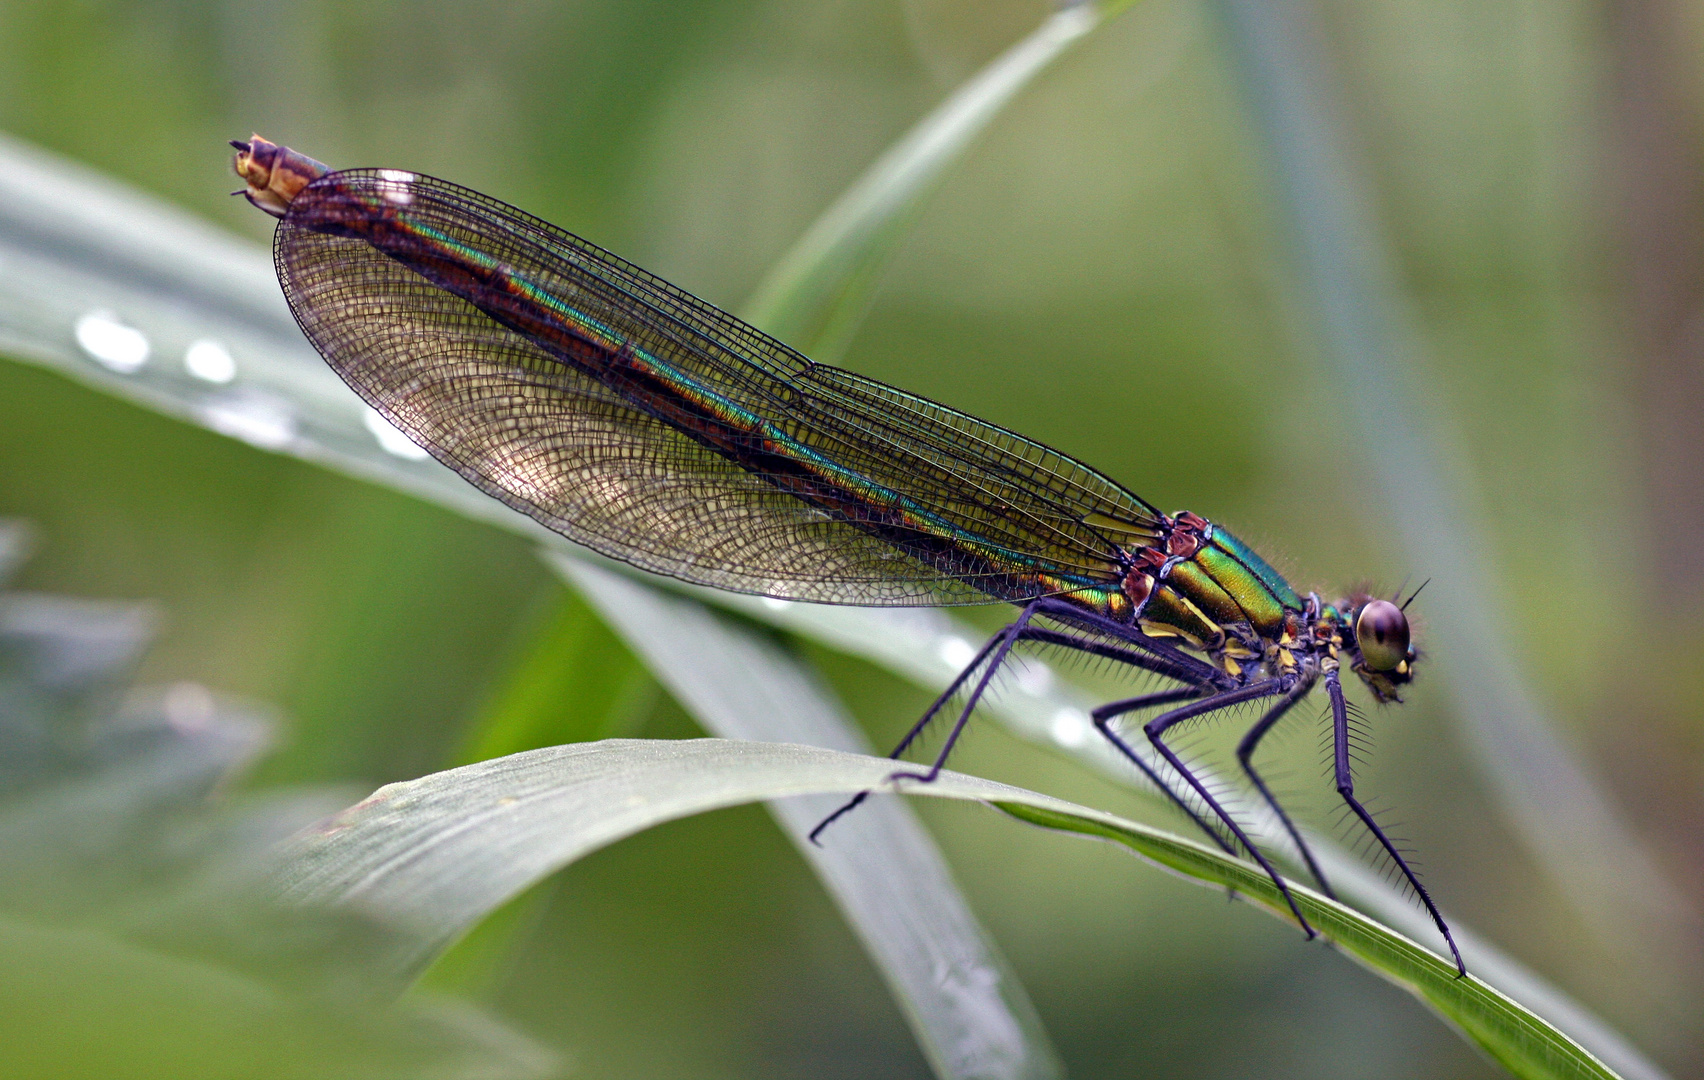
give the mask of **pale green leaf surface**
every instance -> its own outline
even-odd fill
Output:
[[[521,1080],[557,1072],[555,1054],[479,1009],[421,995],[399,1003],[372,999],[346,952],[313,947],[337,937],[346,918],[278,920],[275,907],[254,903],[253,886],[269,846],[348,802],[346,792],[278,789],[229,801],[215,796],[272,743],[267,711],[184,682],[153,690],[129,686],[159,621],[151,604],[0,591],[0,1076],[345,1077],[413,1076],[446,1080]],[[0,561],[18,563],[28,551],[27,529],[0,520]]]
[[[418,954],[397,959],[416,964],[533,882],[597,849],[656,824],[709,810],[765,799],[892,789],[893,761],[803,745],[708,740],[613,740],[530,751],[383,787],[366,800],[294,839],[284,848],[278,888],[286,904],[349,909],[407,933],[418,945]],[[1458,979],[1450,962],[1362,914],[1294,884],[1305,913],[1326,939],[1384,978],[1415,995],[1522,1078],[1609,1078],[1617,1075],[1551,1025],[1473,976]],[[946,772],[934,784],[901,783],[906,793],[990,803],[1027,821],[1117,841],[1158,864],[1201,883],[1232,888],[1291,926],[1276,891],[1257,868],[1187,839],[1068,802],[995,782]]]

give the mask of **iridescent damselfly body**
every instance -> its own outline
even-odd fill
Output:
[[[1191,512],[1166,515],[1095,470],[1041,444],[911,393],[810,360],[755,328],[575,236],[484,195],[425,175],[390,169],[335,170],[259,138],[233,143],[250,202],[278,218],[274,248],[278,279],[299,325],[324,358],[373,409],[474,486],[584,546],[648,571],[726,590],[801,601],[878,606],[1007,603],[1018,608],[892,752],[898,759],[939,714],[952,723],[931,765],[894,777],[933,781],[994,677],[1019,646],[1051,646],[1164,677],[1169,688],[1106,704],[1091,713],[1096,730],[1228,853],[1247,852],[1271,878],[1310,938],[1314,933],[1281,873],[1166,738],[1177,725],[1253,702],[1265,709],[1236,749],[1240,765],[1321,886],[1331,891],[1308,844],[1252,762],[1262,738],[1317,687],[1327,695],[1336,791],[1419,897],[1465,972],[1451,932],[1405,857],[1356,795],[1350,757],[1354,712],[1341,683],[1345,667],[1381,702],[1396,702],[1418,658],[1402,606],[1361,592],[1333,603],[1302,593],[1227,529]],[[1156,762],[1134,751],[1121,722],[1138,716]]]

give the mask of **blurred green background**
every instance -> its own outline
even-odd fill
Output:
[[[1510,642],[1555,716],[1690,898],[1704,906],[1704,366],[1697,117],[1704,104],[1704,6],[1643,0],[1515,5],[1408,1],[1320,8],[1378,210],[1433,349],[1423,386],[1470,467],[1491,533]],[[338,166],[393,165],[455,179],[569,228],[712,301],[734,309],[819,211],[945,93],[1048,14],[1035,0],[580,0],[556,3],[6,2],[0,2],[0,129],[73,157],[263,243],[272,223],[235,198],[224,141],[255,131]],[[928,204],[890,269],[843,365],[947,402],[1081,456],[1165,509],[1189,508],[1230,525],[1308,588],[1427,575],[1393,557],[1330,384],[1298,334],[1266,168],[1214,7],[1181,0],[1146,0],[1065,57],[1012,105]],[[16,582],[27,591],[158,601],[166,621],[138,676],[273,702],[283,718],[280,744],[242,782],[249,792],[334,783],[364,790],[492,753],[603,735],[694,736],[691,723],[517,536],[106,398],[38,368],[0,362],[0,515],[34,522],[41,545]],[[439,964],[427,985],[483,1003],[593,1077],[925,1076],[902,1018],[808,869],[759,807],[665,825],[593,856],[538,888]],[[1077,1076],[1467,1077],[1498,1074],[1410,999],[1276,923],[1103,848],[1020,827],[974,807],[920,807]],[[1501,821],[1454,739],[1434,666],[1402,709],[1376,713],[1378,751],[1359,780],[1396,814],[1442,904],[1637,1038],[1678,1076],[1704,1076],[1696,999],[1652,1009],[1626,987],[1641,975],[1583,930]],[[970,735],[954,766],[1132,815],[1153,816],[1130,794],[984,724]],[[802,644],[881,746],[903,732],[928,695],[872,667]],[[1281,752],[1305,817],[1329,830],[1332,792],[1309,732]],[[126,1029],[115,1024],[108,1076],[124,1075]]]

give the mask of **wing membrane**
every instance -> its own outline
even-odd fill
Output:
[[[749,325],[572,235],[475,192],[415,174],[352,170],[323,176],[297,196],[275,239],[279,277],[302,329],[339,374],[378,411],[479,488],[587,547],[655,572],[736,591],[824,602],[883,605],[1013,600],[1115,583],[1121,574],[1114,545],[1150,534],[1158,514],[1096,471],[1047,447],[944,406],[840,369],[817,365]]]

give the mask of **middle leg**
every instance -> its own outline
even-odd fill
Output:
[[[1106,704],[1092,711],[1091,717],[1095,727],[1120,753],[1139,768],[1147,778],[1184,811],[1197,826],[1228,854],[1236,855],[1235,848],[1220,832],[1209,824],[1150,764],[1139,755],[1111,725],[1111,721],[1121,716],[1144,709],[1200,697],[1209,691],[1196,687],[1186,687],[1139,696]]]
[[[1192,666],[1194,659],[1160,646],[1149,652],[1127,647],[1123,639],[1106,640],[1094,634],[1031,626],[1022,632],[1020,638],[1104,658],[1184,683],[1182,687],[1108,703],[1091,711],[1091,719],[1098,732],[1228,854],[1235,854],[1234,848],[1148,760],[1139,755],[1110,724],[1117,717],[1143,709],[1198,698],[1215,692],[1215,671],[1203,665]]]
[[[1285,679],[1271,679],[1219,693],[1169,711],[1144,725],[1144,732],[1157,750],[1186,781],[1268,876],[1285,900],[1309,939],[1317,935],[1303,914],[1288,885],[1265,855],[1252,841],[1238,822],[1230,815],[1196,775],[1163,740],[1165,731],[1183,721],[1207,715],[1233,705],[1289,692],[1292,688]]]
[[[1287,713],[1312,690],[1316,679],[1309,677],[1300,681],[1249,730],[1239,744],[1236,753],[1239,763],[1268,806],[1273,811],[1300,853],[1313,877],[1328,896],[1335,896],[1311,850],[1288,814],[1272,793],[1252,762],[1252,757],[1260,742]]]

